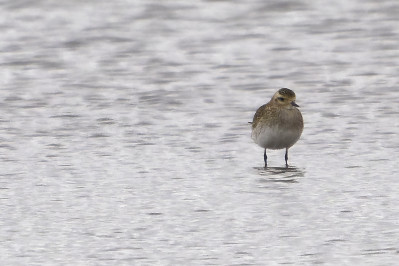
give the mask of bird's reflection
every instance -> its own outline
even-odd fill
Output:
[[[261,177],[260,182],[272,182],[293,183],[297,183],[299,179],[299,178],[303,177],[305,173],[304,170],[293,166],[289,166],[291,167],[266,167],[268,168],[260,167],[255,167],[258,173]]]

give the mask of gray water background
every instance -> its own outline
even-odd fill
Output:
[[[398,182],[399,118],[399,2],[395,0],[279,1],[154,1],[55,1],[2,1],[0,5],[0,161],[0,261],[2,265],[355,265],[396,265],[399,260],[399,186]],[[284,169],[284,151],[269,151],[269,169],[263,169],[263,151],[252,142],[248,123],[257,108],[268,101],[275,91],[283,86],[295,90],[306,123],[302,138],[290,151],[290,168]]]

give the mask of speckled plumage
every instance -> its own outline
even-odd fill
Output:
[[[266,104],[258,108],[253,118],[252,127],[252,138],[257,144],[265,149],[264,157],[265,165],[267,167],[267,162],[266,149],[286,149],[286,164],[288,167],[288,149],[295,144],[300,137],[302,133],[304,125],[302,116],[300,111],[295,107],[299,106],[295,103],[296,97],[295,93],[291,89],[283,88],[276,92],[270,101]]]

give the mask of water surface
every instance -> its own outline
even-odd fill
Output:
[[[0,102],[2,109],[0,120],[0,197],[1,201],[0,260],[6,265],[276,265],[282,264],[371,265],[395,265],[399,258],[398,200],[399,102],[398,78],[399,68],[399,4],[395,1],[336,1],[332,3],[252,0],[243,2],[219,1],[118,1],[107,2],[96,1],[36,2],[13,1],[0,3],[2,34],[0,38]],[[248,123],[259,106],[267,102],[276,90],[287,86],[295,91],[305,122],[303,137],[290,151],[290,167],[285,169],[284,150],[268,152],[269,168],[263,169],[263,151],[252,142]]]

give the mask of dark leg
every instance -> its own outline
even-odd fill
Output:
[[[266,150],[265,148],[264,155],[265,169],[267,166],[267,159]]]
[[[288,148],[286,148],[285,158],[286,166],[287,168],[288,166]]]

